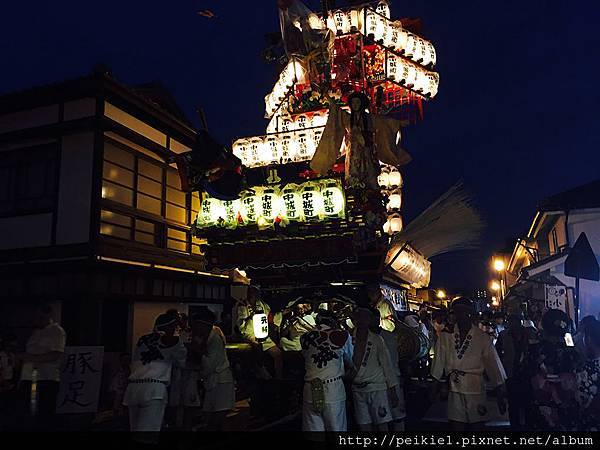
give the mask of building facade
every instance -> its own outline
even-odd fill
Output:
[[[66,330],[70,345],[104,345],[107,352],[127,351],[139,335],[150,330],[157,314],[171,307],[187,310],[197,304],[210,304],[218,313],[229,295],[229,276],[206,273],[200,240],[191,236],[189,229],[199,210],[199,197],[181,191],[177,170],[166,162],[169,155],[190,150],[196,132],[161,85],[149,85],[133,88],[122,85],[105,72],[97,71],[90,76],[10,94],[0,97],[0,330],[28,334],[29,314],[37,301],[53,304],[57,318]]]
[[[529,302],[536,310],[543,306],[559,306],[574,317],[575,278],[565,275],[565,262],[573,246],[583,232],[586,236],[598,261],[600,261],[600,179],[550,197],[541,202],[526,237],[519,239],[509,261],[507,275],[509,290],[506,300],[514,305]],[[599,316],[600,312],[600,282],[582,279],[580,283],[579,318],[589,315]]]

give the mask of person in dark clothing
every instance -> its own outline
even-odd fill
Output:
[[[529,384],[525,378],[521,366],[528,352],[529,338],[528,329],[523,326],[523,318],[522,314],[513,314],[508,317],[508,328],[501,332],[496,343],[496,349],[501,360],[507,375],[506,388],[507,394],[509,418],[512,430],[517,431],[522,431],[524,426],[526,413],[530,400],[530,391]]]

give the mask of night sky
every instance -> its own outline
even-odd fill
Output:
[[[404,130],[404,146],[415,160],[405,168],[404,213],[408,221],[460,178],[472,192],[488,224],[481,251],[448,255],[434,260],[432,286],[452,290],[485,287],[489,258],[493,250],[504,248],[506,240],[526,233],[539,199],[600,177],[598,64],[600,1],[529,0],[455,1],[396,0],[391,4],[392,18],[422,17],[425,35],[436,47],[441,80],[439,95],[426,106],[424,122]],[[85,75],[100,61],[110,66],[115,77],[128,85],[160,79],[172,92],[189,117],[196,122],[196,107],[204,107],[210,129],[225,144],[236,137],[264,133],[264,95],[270,91],[276,77],[275,69],[261,60],[265,33],[279,30],[276,0],[234,1],[217,0],[143,1],[104,0],[100,2],[10,2],[3,4],[0,44],[2,59],[0,89],[2,93]],[[210,20],[196,15],[196,10],[210,8],[218,17]],[[319,1],[305,2],[316,9]]]

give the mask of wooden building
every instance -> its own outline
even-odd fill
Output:
[[[205,260],[200,249],[201,241],[190,235],[189,228],[199,209],[199,196],[182,193],[176,169],[165,162],[168,154],[188,151],[195,138],[195,131],[162,85],[153,84],[132,88],[119,83],[103,70],[96,70],[93,74],[81,78],[0,96],[0,330],[25,335],[29,333],[28,314],[36,300],[54,304],[56,316],[66,330],[70,345],[105,345],[105,351],[126,351],[137,336],[149,330],[156,315],[172,306],[186,311],[191,304],[211,304],[217,313],[229,296],[229,277],[205,272]]]

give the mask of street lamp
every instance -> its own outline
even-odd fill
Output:
[[[505,269],[505,264],[504,260],[499,258],[495,258],[493,261],[493,266],[495,271],[499,272],[503,272]]]
[[[499,306],[499,302],[497,297],[493,296],[492,299],[492,304],[494,307],[498,307]]]
[[[446,293],[445,291],[440,289],[436,293],[437,298],[441,299],[445,299],[446,297]]]
[[[495,280],[491,282],[490,286],[491,290],[496,291],[500,291],[501,287],[500,283],[497,281]]]

